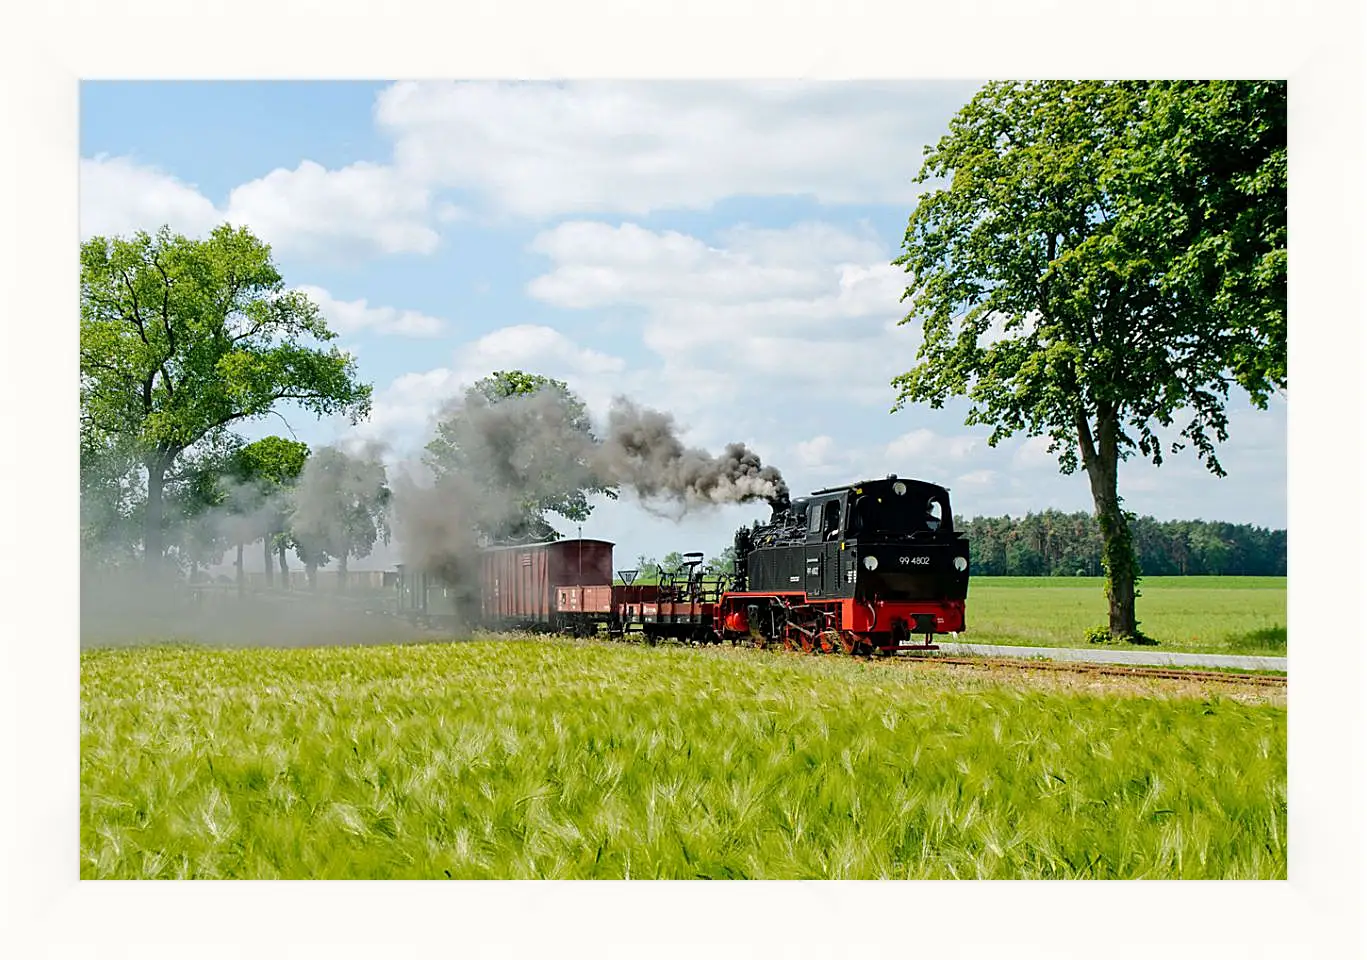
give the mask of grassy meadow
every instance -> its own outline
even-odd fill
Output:
[[[1154,577],[1141,580],[1137,614],[1142,632],[1159,643],[1159,650],[1186,652],[1286,656],[1287,597],[1285,577]],[[1020,645],[1088,647],[1087,629],[1106,624],[1107,608],[1102,578],[1020,577],[978,577],[969,581],[967,632],[960,638],[965,642]]]
[[[1285,692],[1174,681],[996,674],[975,668],[818,658],[730,648],[693,649],[547,640],[482,641],[385,646],[218,650],[175,646],[95,650],[81,654],[81,874],[83,878],[1285,878],[1287,873]]]

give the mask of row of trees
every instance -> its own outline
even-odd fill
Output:
[[[681,552],[671,551],[659,560],[646,554],[638,555],[634,562],[634,569],[638,572],[633,583],[652,584],[659,582],[661,571],[667,575],[676,574],[685,569],[684,558]],[[735,546],[728,546],[719,555],[707,558],[701,566],[702,572],[709,577],[733,576],[735,572]]]
[[[1100,576],[1103,572],[1104,540],[1096,516],[1081,512],[1070,514],[1052,510],[1019,518],[1001,517],[956,518],[956,528],[970,536],[970,557],[974,574],[980,576]],[[1285,576],[1287,571],[1287,532],[1242,524],[1196,521],[1160,521],[1146,515],[1129,521],[1139,571],[1146,576],[1205,575],[1248,575]]]
[[[955,518],[956,529],[970,537],[970,555],[974,576],[1102,576],[1104,541],[1096,516],[1084,512],[1068,513],[1049,510],[1020,518],[998,517]],[[1285,576],[1287,572],[1287,532],[1250,525],[1200,521],[1161,521],[1147,515],[1130,520],[1139,570],[1146,576]],[[657,583],[660,569],[668,573],[683,569],[683,555],[673,551],[660,559],[640,554],[634,562],[638,583]],[[733,546],[706,560],[702,568],[708,576],[734,575],[735,550]]]
[[[326,446],[314,452],[303,442],[270,436],[249,444],[232,437],[216,448],[207,448],[166,479],[159,529],[164,573],[178,572],[194,580],[234,549],[238,583],[244,580],[244,556],[247,545],[260,544],[267,584],[273,584],[277,563],[283,585],[288,583],[290,552],[300,560],[310,583],[316,586],[318,569],[336,560],[344,584],[349,559],[368,556],[377,542],[390,540],[389,491],[384,464],[375,457]],[[144,565],[146,555],[145,522],[148,510],[146,473],[133,463],[121,471],[93,456],[82,461],[81,539],[83,563],[87,570]]]
[[[302,443],[273,436],[248,444],[235,428],[276,412],[277,405],[289,401],[318,416],[342,414],[354,423],[369,414],[371,387],[357,380],[354,358],[327,344],[334,338],[312,300],[286,287],[267,246],[247,230],[224,224],[200,240],[174,234],[168,229],[121,238],[95,237],[82,244],[80,254],[81,545],[84,567],[139,565],[153,581],[217,562],[235,545],[240,569],[245,545],[260,541],[268,572],[293,549],[311,572],[332,560],[365,555],[387,531],[382,509],[388,497],[382,463],[332,448],[312,452]]]

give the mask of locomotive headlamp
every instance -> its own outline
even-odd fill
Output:
[[[968,566],[968,562],[967,559],[961,556],[956,556],[953,561],[953,565],[957,571],[962,572],[966,570]]]
[[[863,558],[863,565],[867,570],[872,571],[876,570],[878,566],[878,560],[876,556],[868,555]]]
[[[898,481],[893,484],[892,488],[894,493],[899,496],[905,495],[907,491],[907,487],[905,483]]]

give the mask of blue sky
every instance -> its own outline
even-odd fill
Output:
[[[678,83],[390,84],[350,82],[84,82],[81,89],[81,235],[151,230],[164,223],[194,235],[225,219],[246,223],[272,244],[286,281],[313,294],[375,388],[375,414],[358,434],[390,441],[397,457],[421,445],[433,410],[466,383],[497,368],[520,367],[567,380],[600,416],[615,393],[675,413],[691,442],[711,449],[741,439],[782,470],[797,491],[893,472],[950,485],[957,512],[976,515],[1091,507],[1085,478],[1061,476],[1039,441],[1018,437],[988,449],[985,429],[964,427],[964,405],[892,413],[891,376],[913,364],[918,337],[912,326],[898,326],[902,274],[892,266],[911,207],[921,151],[977,86],[966,82],[759,84]],[[1171,458],[1161,470],[1133,461],[1122,467],[1121,491],[1131,509],[1156,516],[1286,525],[1286,404],[1280,398],[1264,413],[1236,398],[1222,459],[1230,476],[1212,478],[1189,452]],[[617,541],[624,556],[722,548],[737,525],[768,511],[736,506],[674,522],[650,516],[629,501],[601,506],[583,532]],[[292,412],[286,415],[297,436],[314,444],[344,439],[351,428]],[[249,428],[253,436],[285,430],[273,417]]]

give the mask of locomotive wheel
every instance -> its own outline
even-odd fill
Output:
[[[822,634],[830,641],[836,652],[851,656],[855,655],[859,641],[850,633],[834,630],[830,630]]]

